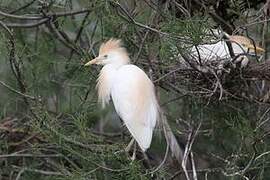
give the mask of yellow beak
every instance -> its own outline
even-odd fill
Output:
[[[85,66],[89,66],[93,64],[97,64],[98,60],[99,59],[95,58],[94,59],[90,61],[83,65]]]
[[[263,48],[256,46],[256,53],[264,53],[265,51]],[[246,45],[246,47],[254,51],[255,53],[255,49],[254,45],[250,44]]]

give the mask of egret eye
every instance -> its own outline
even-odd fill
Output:
[[[109,55],[104,55],[104,58],[107,58],[108,56]]]

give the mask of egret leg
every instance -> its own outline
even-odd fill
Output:
[[[131,159],[133,162],[136,158],[136,149],[137,145],[136,147],[137,143],[135,141],[133,151],[133,155],[132,155]]]
[[[133,138],[132,138],[128,145],[124,150],[117,151],[113,154],[116,154],[123,153],[123,152],[128,154],[128,153],[131,149],[133,144],[134,144],[135,139]]]
[[[126,152],[129,152],[131,148],[134,143],[135,139],[133,138],[132,138],[128,145],[125,149]]]

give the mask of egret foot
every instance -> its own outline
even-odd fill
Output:
[[[134,138],[132,138],[128,145],[124,150],[116,151],[114,154],[124,153],[122,152],[127,153],[128,157],[129,156],[129,152],[131,149],[133,145],[133,152],[131,157],[130,157],[133,162],[136,158],[136,146],[137,148],[136,144],[138,143],[136,143]]]
[[[133,153],[131,157],[131,159],[133,162],[136,158],[136,146],[137,148],[136,144],[138,143],[136,143],[134,138],[132,138],[132,139],[128,145],[125,149],[125,153],[126,151],[128,153],[131,149],[133,145]]]
[[[132,138],[132,139],[129,143],[127,147],[123,150],[121,150],[114,152],[114,154],[127,153],[131,150],[131,148],[134,143],[134,138]]]

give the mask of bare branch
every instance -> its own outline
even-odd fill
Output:
[[[34,97],[20,92],[11,87],[2,81],[0,81],[1,86],[2,85],[13,92],[22,96],[26,98],[28,98],[32,100],[36,100],[36,98]]]

